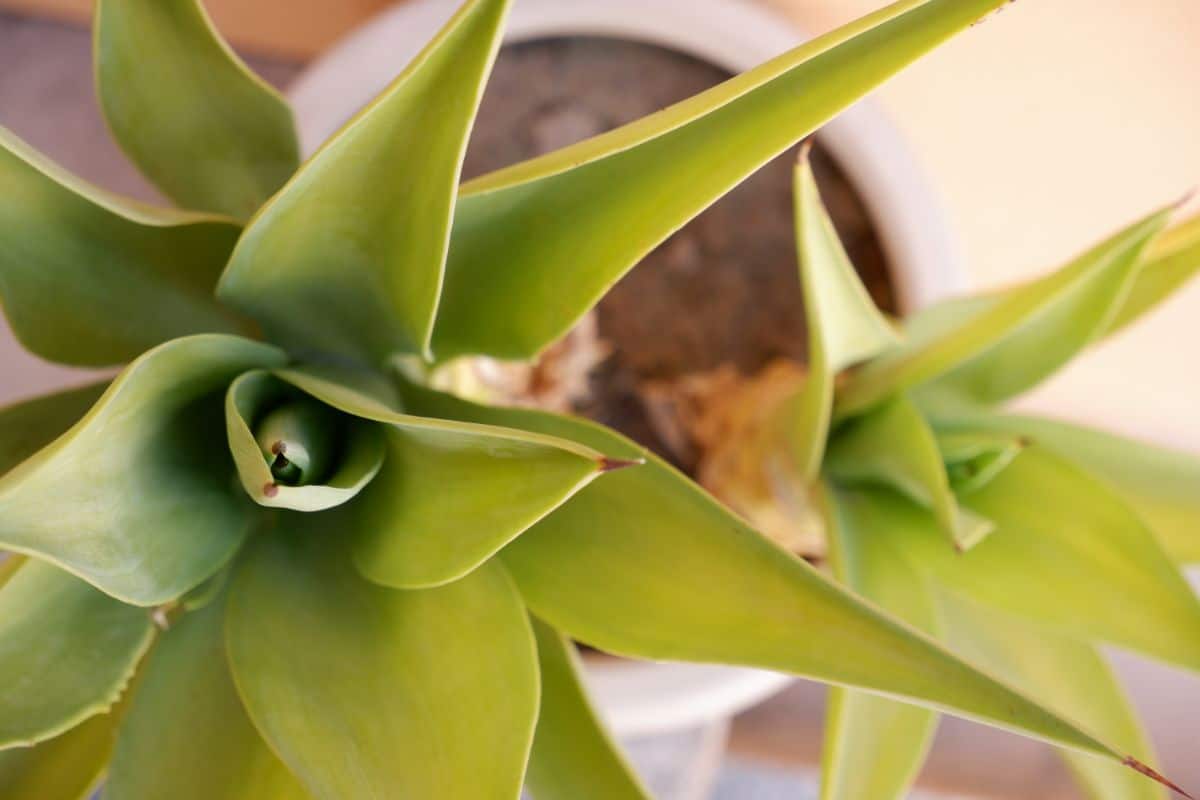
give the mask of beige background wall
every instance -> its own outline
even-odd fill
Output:
[[[1191,0],[1020,0],[895,78],[877,95],[915,146],[917,154],[941,190],[978,286],[1003,284],[1054,265],[1121,224],[1200,185],[1200,2]],[[1025,404],[1200,450],[1200,356],[1200,280],[1150,320],[1099,349],[1036,392]],[[811,30],[824,30],[880,5],[872,0],[768,0]],[[1192,199],[1189,210],[1200,210],[1200,201]]]

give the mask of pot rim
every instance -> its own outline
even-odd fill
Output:
[[[969,289],[968,274],[939,199],[900,133],[873,102],[864,99],[821,128],[817,136],[836,159],[866,205],[887,256],[901,308],[906,314]],[[685,53],[737,74],[792,48],[807,38],[792,21],[764,7],[742,0],[519,0],[511,10],[505,44],[563,36],[595,36],[633,40]],[[719,665],[646,662],[601,657],[587,659],[587,679],[601,714],[619,735],[636,736],[674,731],[726,718],[771,696],[793,681],[793,677],[761,670]],[[311,64],[293,82],[287,94],[294,109],[303,153],[308,154],[393,79],[458,8],[460,0],[409,0],[377,15]]]

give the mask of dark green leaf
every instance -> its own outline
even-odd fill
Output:
[[[1000,5],[1004,0],[904,0],[808,43],[718,87],[623,128],[466,184],[455,216],[445,290],[434,336],[434,351],[441,361],[460,354],[481,353],[512,359],[531,358],[567,331],[620,277],[663,240],[746,177],[916,59]]]
[[[398,350],[426,355],[442,289],[450,227],[467,137],[499,42],[509,0],[469,0],[449,24],[383,94],[339,131],[250,223],[220,283],[220,297],[259,320],[273,338],[295,348],[334,352],[378,364]],[[330,210],[337,214],[337,224],[330,225]]]
[[[240,230],[232,220],[200,214],[151,208],[109,194],[81,182],[39,154],[4,128],[0,128],[0,241],[0,300],[17,339],[31,352],[46,359],[72,365],[99,366],[122,363],[169,339],[195,333],[244,331],[244,325],[219,306],[211,294]]]
[[[237,487],[225,436],[221,397],[228,383],[245,370],[281,365],[286,356],[272,347],[231,336],[207,335],[179,339],[152,350],[128,367],[82,420],[51,444],[0,479],[0,546],[49,559],[117,598],[140,605],[155,605],[175,598],[213,574],[236,550],[253,524],[255,507]]]
[[[126,153],[159,188],[181,206],[225,214],[245,220],[284,183],[300,162],[291,110],[282,96],[250,71],[218,35],[199,0],[97,0],[95,7],[94,44],[96,83],[100,106],[114,136]]]

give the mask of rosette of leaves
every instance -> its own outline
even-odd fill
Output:
[[[77,180],[7,132],[0,135],[0,293],[13,331],[32,353],[70,366],[125,366],[113,382],[32,400],[0,412],[0,546],[9,551],[0,583],[0,792],[6,800],[81,798],[103,779],[108,798],[516,798],[524,781],[539,799],[644,796],[596,719],[580,685],[572,639],[628,656],[733,663],[776,669],[941,708],[1115,760],[1126,752],[976,668],[921,631],[884,613],[769,542],[669,467],[613,432],[574,418],[475,403],[431,389],[431,376],[454,358],[533,359],[574,323],[641,256],[734,185],[915,58],[1002,4],[1002,0],[904,0],[661,113],[581,144],[461,185],[463,151],[508,10],[506,0],[470,0],[390,87],[301,164],[287,104],[237,61],[194,0],[98,0],[94,27],[99,103],[122,149],[182,211],[135,204]]]
[[[1125,742],[1137,758],[1153,764],[1148,739],[1100,649],[1112,645],[1185,669],[1200,670],[1200,605],[1181,570],[1200,559],[1200,459],[1061,422],[1006,412],[1004,403],[1049,377],[1082,350],[1123,328],[1165,299],[1200,268],[1200,217],[1166,229],[1173,208],[1158,210],[1099,243],[1056,271],[1013,288],[942,302],[896,325],[877,311],[855,273],[825,211],[806,159],[796,171],[796,217],[800,272],[810,339],[808,371],[760,413],[747,441],[760,485],[783,485],[821,511],[831,569],[839,581],[1050,708],[1110,740]],[[848,688],[834,688],[826,720],[823,800],[884,800],[906,796],[926,754],[939,714]],[[1091,754],[1063,751],[1068,766],[1087,795],[1102,800],[1161,799],[1162,788]],[[807,515],[794,514],[797,524],[811,524]]]

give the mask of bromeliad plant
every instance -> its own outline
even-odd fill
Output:
[[[1126,742],[1139,759],[1151,760],[1149,742],[1099,648],[1113,644],[1186,669],[1200,670],[1200,607],[1180,568],[1200,560],[1200,460],[1060,422],[1006,413],[999,406],[1051,375],[1084,348],[1118,331],[1162,301],[1200,268],[1200,217],[1163,232],[1172,208],[1139,220],[1050,275],[1007,290],[948,301],[918,313],[897,328],[876,310],[853,269],[824,209],[805,157],[796,172],[797,239],[810,345],[808,371],[771,371],[769,392],[753,385],[746,391],[760,402],[741,414],[738,440],[709,458],[740,467],[717,471],[713,490],[782,538],[817,527],[825,542],[836,579],[1051,709],[1109,740]],[[845,688],[834,688],[827,718],[823,800],[886,800],[905,797],[925,756],[938,713]],[[1090,754],[1066,752],[1066,762],[1088,795],[1103,800],[1161,799],[1161,788]]]
[[[579,684],[570,637],[619,654],[769,667],[947,710],[1118,761],[1138,741],[1110,742],[967,663],[925,633],[882,612],[773,544],[654,457],[610,431],[577,419],[475,403],[433,389],[457,358],[535,359],[651,248],[749,174],[918,56],[999,6],[1004,0],[904,0],[657,115],[575,146],[459,186],[464,147],[507,12],[506,0],[470,0],[396,82],[301,165],[287,106],[230,54],[194,0],[98,0],[95,20],[96,77],[101,107],[120,145],[182,212],[139,205],[79,182],[7,132],[0,135],[0,291],[13,331],[34,354],[69,365],[128,365],[111,383],[33,400],[0,413],[0,545],[11,552],[0,579],[0,792],[6,800],[81,798],[105,774],[108,798],[516,798],[524,780],[539,799],[644,796],[595,720]]]

